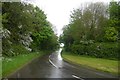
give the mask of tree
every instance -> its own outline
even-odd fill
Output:
[[[81,42],[82,40],[85,44],[90,42],[91,41],[103,41],[103,37],[100,36],[104,36],[104,29],[107,25],[108,21],[108,15],[107,10],[108,6],[106,4],[99,2],[95,3],[92,3],[88,4],[82,8],[74,9],[70,16],[71,16],[70,19],[70,23],[64,27],[63,32],[63,36],[62,34],[61,38],[65,45],[65,49],[68,51],[70,51],[72,47],[72,46],[76,45],[81,44]]]
[[[76,44],[80,43],[81,40],[91,40],[100,41],[103,39],[99,37],[102,36],[103,36],[104,32],[104,27],[106,27],[108,22],[108,16],[107,9],[107,5],[103,4],[105,3],[100,3],[100,2],[98,3],[92,3],[87,5],[89,6],[85,6],[84,9],[82,8],[77,9],[72,12],[70,20],[71,20],[70,22],[63,31],[63,36],[65,37],[63,37],[66,41],[67,39],[66,43],[70,43],[68,42],[71,41],[71,43],[76,43]]]
[[[107,27],[105,32],[105,36],[104,36],[107,41],[113,41],[113,42],[118,40],[118,31],[113,27]]]
[[[118,32],[118,36],[120,40],[120,25],[119,27],[120,23],[120,19],[119,21],[120,17],[120,14],[119,16],[120,10],[120,1],[118,2],[113,1],[111,2],[110,3],[109,8],[110,18],[109,23],[110,21],[109,25],[110,24],[109,26],[111,27],[115,27],[115,28]]]
[[[9,2],[7,3],[3,3],[2,10],[3,8],[2,15],[3,16],[2,19],[3,29],[5,29],[5,33],[7,32],[9,36],[10,37],[3,37],[3,55],[9,56],[20,55],[18,54],[29,53],[25,51],[32,51],[47,50],[52,50],[56,49],[57,45],[55,45],[59,42],[57,42],[57,38],[52,29],[50,23],[45,19],[47,18],[43,11],[39,8],[37,6],[35,7],[31,4],[26,3],[22,2]],[[52,42],[53,41],[55,42]],[[50,49],[51,48],[53,49]]]

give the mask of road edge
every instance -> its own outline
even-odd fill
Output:
[[[119,74],[115,74],[105,71],[94,68],[86,65],[78,64],[65,58],[65,56],[64,58],[62,54],[62,56],[63,60],[68,63],[76,66],[85,68],[91,70],[96,71],[94,72],[99,72],[107,74],[109,74],[116,77],[116,78],[119,77]]]
[[[1,77],[4,78],[9,78],[9,76],[10,76],[18,71],[24,67],[29,64],[33,61],[39,58],[40,57],[44,56],[46,54],[42,54],[42,55],[37,56],[32,59],[21,66],[19,67],[15,70],[9,74],[5,76]]]

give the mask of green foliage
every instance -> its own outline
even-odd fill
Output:
[[[98,3],[91,3],[86,6],[83,7],[85,8],[74,9],[71,15],[70,20],[71,20],[70,23],[63,28],[63,33],[60,37],[60,41],[65,45],[64,47],[65,51],[70,52],[72,52],[76,54],[83,55],[87,55],[100,58],[115,59],[119,58],[118,57],[118,43],[117,45],[119,38],[118,40],[119,32],[119,18],[116,17],[119,16],[117,11],[118,11],[119,6],[117,2],[113,3],[110,3],[109,8],[108,5],[100,2],[96,2]],[[110,15],[110,17],[107,16]]]
[[[120,8],[119,2],[113,1],[111,1],[109,6],[110,18],[114,18],[113,19],[118,17],[119,15],[119,6]]]
[[[51,27],[52,27],[51,24],[45,19],[47,18],[43,11],[39,8],[36,6],[35,8],[32,4],[17,2],[10,2],[6,3],[3,3],[2,8],[2,13],[3,35],[3,55],[10,56],[12,56],[17,55],[22,53],[26,53],[26,51],[32,51],[47,50],[51,50],[53,51],[58,45],[58,43],[56,35],[55,36],[54,32]],[[50,49],[51,48],[53,49]],[[11,51],[13,52],[10,52]]]
[[[106,28],[105,32],[105,36],[104,36],[106,40],[111,41],[117,41],[118,39],[118,34],[117,30],[113,27],[110,27]]]
[[[3,49],[3,56],[16,56],[21,54],[25,54],[29,52],[23,45],[13,44],[10,46],[9,45],[9,50],[7,49]]]
[[[87,4],[89,5],[84,8],[85,9],[80,8],[75,10],[74,9],[71,15],[71,19],[70,17],[71,22],[63,28],[63,35],[62,35],[63,37],[62,38],[64,42],[66,45],[74,43],[78,44],[76,43],[78,43],[82,40],[85,41],[83,40],[88,41],[90,40],[99,41],[103,39],[100,37],[104,35],[104,27],[106,27],[108,22],[108,18],[105,16],[109,14],[106,13],[107,9],[106,5],[102,3],[90,3],[92,4]]]
[[[72,47],[72,52],[80,55],[87,55],[99,58],[115,59],[118,59],[119,55],[118,57],[118,43],[114,42],[112,44],[112,41],[110,45],[110,43],[93,43],[88,45],[80,44],[75,44],[77,45],[73,44]]]
[[[120,40],[120,19],[119,21],[120,17],[120,14],[119,16],[120,10],[120,2],[118,1],[119,2],[113,1],[111,1],[109,6],[110,20],[109,22],[111,23],[109,23],[111,27],[115,27],[115,28],[118,32],[118,37]]]
[[[32,35],[33,39],[34,40],[32,44],[34,44],[30,46],[34,49],[32,50],[36,50],[37,49],[32,46],[36,46],[38,49],[47,50],[52,50],[56,49],[57,45],[58,45],[57,36],[54,34],[52,33],[54,33],[51,28],[46,26],[46,27],[41,28],[42,31],[37,33],[35,33]]]
[[[64,42],[63,37],[63,35],[60,35],[59,38],[59,43],[63,43]]]

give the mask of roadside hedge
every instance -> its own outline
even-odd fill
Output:
[[[16,56],[20,54],[25,54],[29,52],[26,48],[25,50],[25,47],[21,44],[13,44],[12,43],[11,48],[8,49],[10,50],[3,49],[3,56],[7,56],[11,57],[12,56]]]
[[[102,58],[115,59],[119,59],[118,51],[119,47],[117,42],[108,42],[110,43],[100,42],[102,43],[98,43],[86,44],[73,44],[71,48],[72,52],[76,54],[83,55],[94,56],[92,57]]]

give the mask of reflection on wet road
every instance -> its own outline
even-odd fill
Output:
[[[116,77],[112,75],[107,73],[102,72],[98,72],[98,71],[82,67],[83,66],[79,66],[68,63],[63,60],[60,53],[61,53],[62,49],[60,48],[59,50],[54,53],[53,53],[50,55],[46,55],[42,57],[36,59],[30,63],[14,73],[15,74],[11,74],[11,75],[7,77],[10,78],[75,78],[79,79],[84,80],[84,78],[112,78]]]

